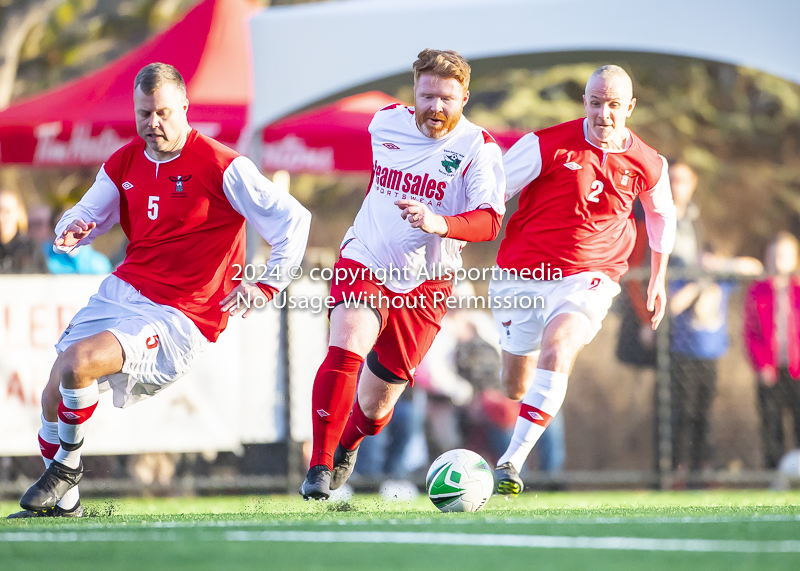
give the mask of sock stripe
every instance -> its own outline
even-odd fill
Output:
[[[519,415],[521,418],[545,428],[549,425],[553,418],[553,417],[542,410],[524,403],[522,403]]]
[[[87,421],[92,415],[97,406],[97,402],[85,408],[77,409],[71,409],[65,406],[62,400],[58,407],[58,417],[61,422],[70,425],[78,425]]]
[[[38,437],[40,452],[43,457],[48,460],[52,460],[59,448],[60,443],[50,443],[43,439],[40,434]]]
[[[78,443],[68,443],[63,440],[59,439],[60,441],[60,447],[64,450],[68,452],[73,452],[81,448],[83,444],[85,439],[81,439]]]

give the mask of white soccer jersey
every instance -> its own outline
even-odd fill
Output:
[[[502,165],[502,152],[490,134],[462,117],[456,127],[442,139],[432,139],[422,134],[416,124],[413,108],[396,104],[377,111],[368,129],[372,137],[373,173],[364,202],[342,244],[342,256],[357,261],[372,269],[391,270],[386,285],[395,293],[408,293],[430,277],[439,277],[462,266],[460,253],[465,241],[441,237],[411,227],[408,221],[401,218],[401,210],[393,203],[402,199],[411,199],[423,202],[436,214],[450,216],[489,206],[500,215],[504,214],[505,178]]]

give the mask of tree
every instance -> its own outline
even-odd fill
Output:
[[[16,78],[20,52],[22,46],[30,31],[37,25],[46,21],[54,9],[61,2],[57,0],[6,0],[0,2],[0,109],[6,108],[11,98]]]

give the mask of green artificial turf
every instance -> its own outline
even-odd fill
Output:
[[[59,571],[86,569],[134,570],[345,569],[351,570],[452,569],[464,570],[523,569],[659,570],[708,569],[752,571],[754,564],[772,571],[800,569],[800,492],[740,491],[717,490],[708,492],[592,492],[526,493],[511,501],[496,497],[478,514],[440,514],[424,496],[412,502],[386,502],[375,496],[357,496],[346,502],[307,502],[287,496],[85,500],[88,517],[79,520],[57,519],[3,520],[0,524],[0,566],[4,571],[52,569],[56,552]],[[18,509],[12,502],[0,502],[4,514]]]

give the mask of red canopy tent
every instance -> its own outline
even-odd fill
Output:
[[[377,90],[345,98],[334,103],[280,120],[265,129],[262,153],[262,168],[266,170],[286,170],[292,172],[326,173],[335,171],[342,172],[359,172],[370,171],[372,167],[372,151],[368,127],[375,112],[397,100]],[[507,149],[525,133],[515,131],[493,132],[491,132],[503,150]]]
[[[0,162],[46,166],[98,165],[136,135],[133,114],[132,91],[135,74],[147,64],[158,61],[174,65],[185,78],[190,103],[189,118],[192,125],[202,132],[230,145],[235,144],[245,123],[248,104],[253,96],[248,17],[259,8],[247,0],[203,0],[179,22],[130,53],[89,75],[17,103],[0,113]]]
[[[252,71],[248,19],[257,9],[249,0],[203,0],[178,23],[133,51],[92,74],[19,102],[0,113],[0,164],[25,164],[35,166],[96,166],[106,160],[113,152],[136,136],[133,112],[132,91],[135,74],[148,63],[159,61],[174,65],[182,74],[187,84],[190,123],[200,131],[234,147],[245,125],[248,105],[252,98]],[[396,100],[385,94],[375,91],[341,99],[335,103],[282,119],[265,130],[262,166],[265,170],[299,172],[368,172],[372,169],[371,148],[368,126],[375,112]],[[523,133],[493,133],[501,147],[509,148]]]

